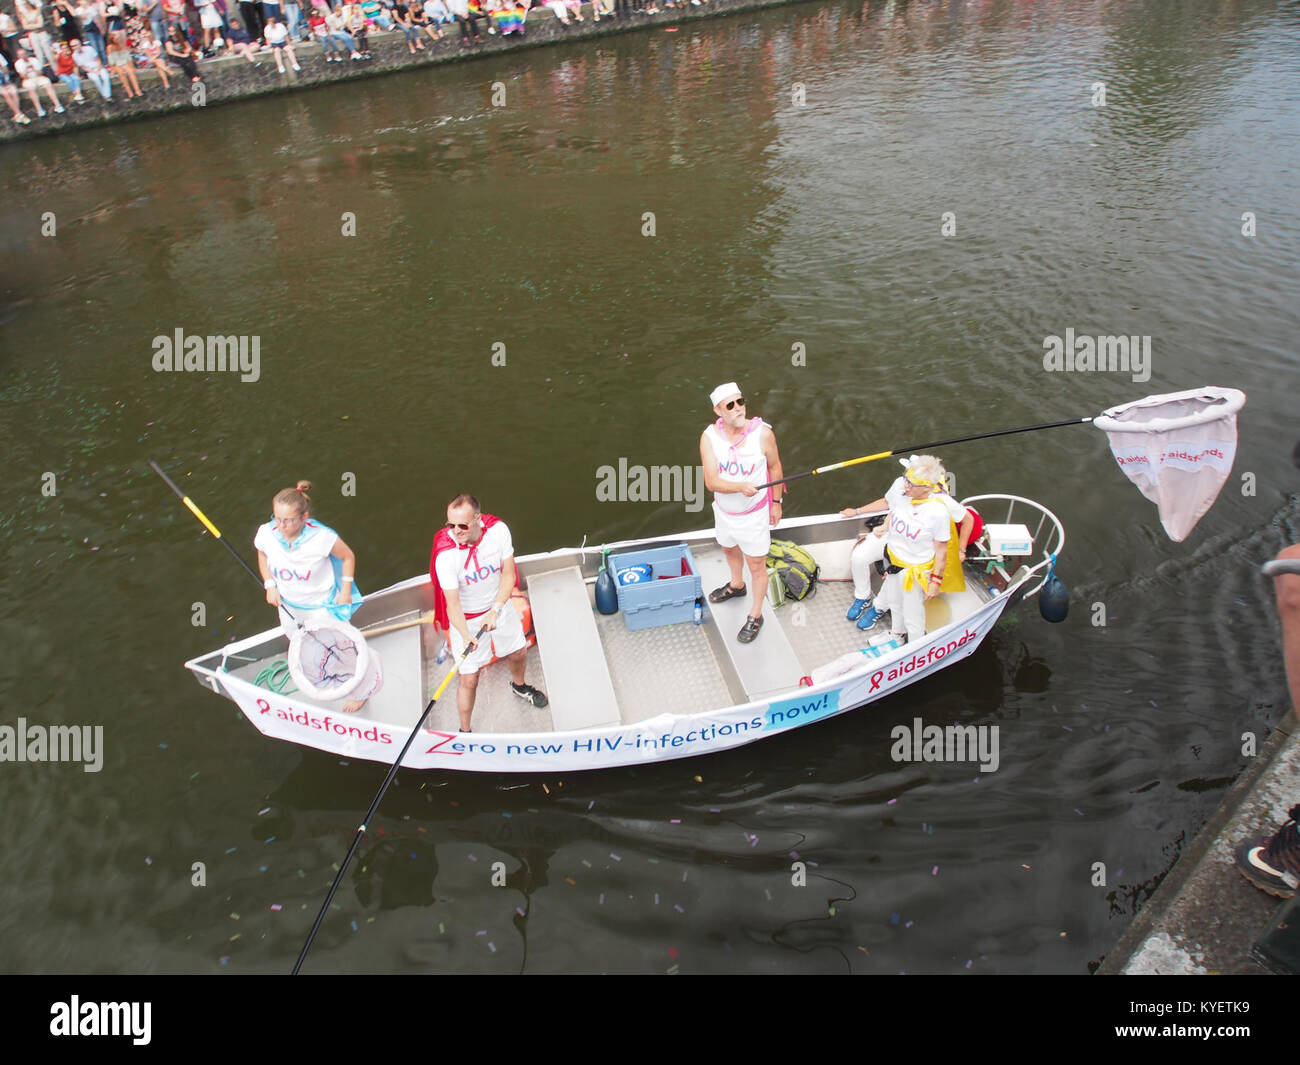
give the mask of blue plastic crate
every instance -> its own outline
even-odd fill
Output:
[[[702,594],[702,583],[689,548],[683,544],[669,547],[644,549],[609,555],[609,564],[616,583],[618,602],[628,630],[632,631],[676,623],[693,621],[695,602]],[[619,570],[637,563],[652,566],[651,580],[626,585],[618,583]],[[682,574],[684,560],[686,572]]]

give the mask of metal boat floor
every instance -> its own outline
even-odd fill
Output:
[[[628,632],[621,613],[609,616],[597,615],[597,624],[619,705],[622,723],[627,724],[648,719],[664,713],[691,714],[734,704],[710,644],[705,626],[687,622]]]
[[[549,708],[539,710],[509,691],[509,669],[505,662],[497,662],[481,670],[471,724],[474,733],[554,732],[554,723]],[[441,665],[435,661],[442,641],[431,626],[421,626],[424,636],[424,703],[454,665],[450,653]],[[459,678],[455,678],[426,718],[426,726],[447,732],[459,732],[457,694]],[[538,648],[530,647],[526,659],[525,682],[546,691]],[[423,709],[423,702],[416,713]]]

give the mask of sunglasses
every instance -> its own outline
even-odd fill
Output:
[[[445,528],[450,529],[454,529],[462,531],[467,531],[471,528],[472,522],[468,524],[462,523],[446,522]]]
[[[730,400],[723,404],[724,408],[729,411],[737,407],[745,407],[746,403],[743,397],[739,397],[733,400]]]

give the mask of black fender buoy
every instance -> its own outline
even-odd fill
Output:
[[[598,611],[604,615],[611,615],[618,612],[618,602],[616,585],[613,576],[608,567],[607,560],[608,551],[602,561],[602,566],[597,578],[595,588],[595,598]]]
[[[1041,616],[1047,621],[1053,623],[1059,623],[1065,620],[1068,614],[1069,604],[1069,593],[1063,582],[1053,573],[1045,582],[1039,594],[1039,608]]]

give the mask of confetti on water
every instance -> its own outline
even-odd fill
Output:
[[[468,860],[475,863],[478,861],[477,857],[473,854],[468,854],[467,856]]]
[[[147,856],[145,859],[145,864],[151,866],[152,864],[152,858]]]
[[[168,749],[168,744],[164,742],[158,744],[159,748],[164,750]]]
[[[357,921],[353,920],[349,923],[351,924],[351,928],[354,932],[358,931],[358,926]]]
[[[621,861],[622,860],[620,856],[612,852],[610,854],[611,858],[617,861]]]
[[[1150,705],[1154,708],[1158,708],[1155,700],[1149,700]]]
[[[1074,808],[1074,812],[1081,817],[1085,815],[1078,808]]]
[[[224,851],[227,855],[235,853],[238,847],[233,846]]]
[[[282,910],[282,905],[278,903],[270,904],[270,910],[278,912]]]
[[[674,904],[674,909],[680,913],[684,915],[685,911],[679,904]]]
[[[932,869],[931,876],[937,876],[939,868],[936,864]]]
[[[1063,730],[1072,732],[1073,730],[1071,727],[1062,725],[1063,726],[1061,726]]]
[[[271,807],[267,807],[259,811],[257,816],[262,816],[271,811]]]
[[[892,913],[890,917],[890,923],[895,925],[899,924],[901,919],[899,913]]]
[[[654,895],[654,904],[659,906],[660,898],[659,894],[657,891]]]
[[[904,927],[907,929],[913,928],[914,921],[910,920],[905,923]]]
[[[973,960],[968,959],[964,967],[968,970],[972,968]]]
[[[588,805],[588,810],[590,811],[594,806],[594,800],[591,800]]]
[[[273,842],[277,839],[277,836],[273,835],[265,840],[263,844],[269,844]]]
[[[497,949],[492,941],[489,941],[488,944],[490,950],[495,953]]]
[[[669,821],[670,824],[680,824],[682,819],[674,818]]]

